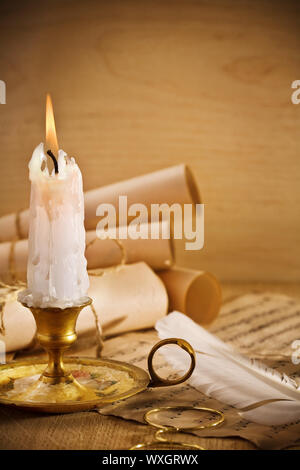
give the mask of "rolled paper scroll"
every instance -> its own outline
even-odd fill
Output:
[[[95,229],[99,219],[96,215],[96,210],[99,204],[106,203],[112,204],[116,208],[117,222],[121,223],[118,218],[119,206],[119,196],[127,196],[127,206],[136,203],[142,204],[146,206],[148,211],[148,221],[150,221],[151,208],[151,204],[159,204],[166,203],[170,205],[174,203],[184,204],[193,203],[200,203],[200,198],[196,183],[191,172],[187,166],[182,164],[137,177],[89,191],[85,193],[85,220],[86,230]]]
[[[93,300],[93,310],[90,306],[83,309],[78,318],[77,325],[78,336],[91,332],[96,332],[96,321],[100,323],[105,335],[111,335],[125,332],[153,327],[157,320],[166,314],[168,309],[168,298],[166,290],[162,282],[149,266],[142,262],[134,264],[119,266],[115,268],[106,269],[101,272],[97,271],[96,275],[90,276],[90,288],[88,294]],[[0,334],[0,340],[5,343],[6,352],[27,348],[31,344],[35,334],[35,322],[31,312],[17,301],[15,296],[14,300],[9,300],[5,303],[3,313],[3,328]]]
[[[0,242],[5,241],[9,241],[22,238],[28,238],[29,218],[29,209],[21,212],[8,214],[0,217]],[[22,218],[22,226],[24,226],[24,234],[21,230],[21,216]]]
[[[15,300],[11,299],[6,301],[3,310],[2,320],[3,328],[2,333],[0,333],[0,341],[4,342],[6,352],[9,352],[27,348],[32,342],[35,336],[36,326],[34,318],[30,310],[24,307],[17,301],[15,296]]]
[[[146,223],[140,224],[141,232],[147,233],[149,238],[130,239],[132,238],[121,239],[119,244],[115,242],[113,233],[110,239],[103,240],[98,238],[95,231],[88,231],[86,237],[86,256],[88,264],[88,269],[92,269],[113,266],[120,264],[122,257],[122,250],[124,255],[124,263],[129,264],[143,261],[155,270],[160,270],[169,268],[173,263],[173,240],[161,238],[157,239],[151,238],[151,231],[154,225],[158,227],[157,229],[159,234],[163,230],[162,226],[168,224],[167,220],[162,222],[150,224]],[[107,229],[106,233],[109,237],[111,232]]]
[[[28,252],[28,239],[14,242],[8,242],[0,243],[0,280],[4,282],[10,283],[16,279],[26,281],[27,262]]]
[[[140,263],[119,266],[115,268],[110,268],[96,272],[94,276],[90,274],[90,284],[89,295],[93,300],[93,304],[105,336],[118,334],[133,330],[138,330],[153,327],[157,320],[167,314],[168,308],[168,297],[166,289],[163,283],[150,267],[141,261]],[[83,332],[84,314],[81,319],[79,317],[79,326]],[[94,325],[86,323],[85,329]]]
[[[127,196],[127,203],[128,207],[134,203],[144,204],[147,208],[150,217],[150,204],[159,204],[166,203],[170,205],[174,203],[185,204],[194,203],[201,203],[200,198],[196,183],[190,170],[185,164],[171,167],[95,189],[85,192],[85,226],[86,230],[95,230],[100,218],[96,216],[96,209],[100,203],[107,203],[111,204],[115,207],[118,224],[119,200],[119,196]],[[28,209],[19,213],[6,215],[0,218],[0,242],[12,240],[18,238],[28,238],[29,213]]]
[[[213,275],[207,272],[188,269],[184,268],[176,267],[157,273],[164,283],[168,293],[169,299],[169,311],[177,310],[184,313],[196,322],[202,325],[210,324],[216,317],[220,309],[222,297],[220,284]]]
[[[172,240],[168,239],[141,239],[133,240],[129,238],[121,241],[120,246],[111,239],[102,240],[98,238],[95,231],[88,231],[86,235],[86,257],[89,269],[103,268],[120,264],[122,257],[122,252],[121,247],[122,245],[126,264],[130,264],[141,261],[145,262],[155,270],[160,270],[168,268],[173,264],[173,249]],[[16,279],[26,281],[27,260],[28,250],[28,240],[20,240],[15,242],[8,242],[0,243],[0,280],[8,283],[12,282],[11,275],[13,271]]]

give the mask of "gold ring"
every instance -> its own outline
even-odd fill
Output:
[[[223,423],[225,419],[224,413],[218,410],[212,408],[202,407],[186,406],[169,406],[152,409],[145,413],[144,418],[145,422],[150,425],[156,428],[166,431],[173,431],[171,432],[178,431],[176,432],[184,431],[199,430],[208,428],[215,427]],[[149,417],[154,414],[166,410],[171,410],[175,411],[180,410],[186,411],[190,410],[195,411],[204,411],[220,416],[216,421],[211,422],[206,425],[199,425],[184,427],[169,426],[156,423],[150,420]]]
[[[185,442],[171,441],[159,438],[157,438],[157,433],[161,431],[163,432],[165,431],[159,430],[155,435],[155,437],[153,441],[143,443],[139,443],[131,447],[129,450],[138,450],[148,448],[150,449],[154,447],[154,448],[158,446],[163,446],[178,447],[182,449],[189,449],[194,450],[192,449],[201,450],[206,450],[205,448],[200,446],[196,444],[190,444]]]
[[[156,387],[171,386],[176,385],[182,383],[188,379],[192,374],[195,368],[196,362],[196,355],[194,350],[190,344],[186,341],[180,338],[169,338],[160,341],[154,345],[149,354],[148,359],[148,368],[151,379],[150,384],[149,382],[148,387]],[[174,344],[178,346],[184,350],[189,354],[191,361],[189,369],[184,375],[179,378],[173,380],[165,379],[159,376],[154,369],[153,363],[153,359],[155,354],[158,349],[164,346],[170,344]]]
[[[168,433],[178,434],[176,430],[174,429],[171,431],[162,429],[158,429],[155,434],[155,435],[154,439],[159,442],[170,444],[173,443],[173,445],[181,445],[186,448],[187,447],[194,448],[200,450],[206,450],[205,448],[200,446],[196,444],[190,444],[185,442],[175,441],[171,441],[168,439],[164,438],[164,435]]]

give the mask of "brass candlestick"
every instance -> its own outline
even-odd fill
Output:
[[[46,308],[34,307],[29,307],[35,319],[37,327],[37,338],[41,346],[45,349],[48,354],[48,366],[42,374],[40,380],[47,384],[55,385],[58,384],[76,382],[70,371],[66,370],[63,360],[64,352],[77,340],[76,329],[76,324],[78,316],[81,310],[92,303],[92,299],[88,297],[79,305],[63,309],[50,307]],[[26,307],[26,303],[21,303]]]
[[[70,357],[63,358],[64,353],[76,340],[76,321],[81,310],[91,304],[92,300],[88,297],[83,298],[81,303],[64,309],[53,307],[42,308],[29,306],[21,294],[21,303],[30,309],[35,319],[37,327],[37,339],[48,355],[48,361],[37,358],[31,360],[14,362],[0,366],[0,403],[29,410],[51,413],[63,413],[87,410],[131,396],[144,390],[148,387],[156,387],[176,385],[185,381],[191,376],[195,366],[195,353],[192,347],[182,339],[172,338],[160,341],[151,350],[148,359],[149,376],[147,372],[142,369],[131,364],[102,358],[98,359]],[[155,352],[165,344],[176,344],[190,354],[191,362],[188,372],[178,379],[169,380],[161,378],[155,371],[153,365],[153,357]]]

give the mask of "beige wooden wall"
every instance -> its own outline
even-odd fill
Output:
[[[210,270],[222,279],[255,280],[298,280],[300,276],[300,227],[299,220],[300,186],[300,107],[291,103],[291,82],[300,78],[300,10],[298,1],[234,0],[227,1],[167,0],[80,0],[24,1],[0,0],[0,78],[7,83],[7,105],[0,105],[0,215],[27,206],[29,194],[27,164],[33,149],[44,137],[44,108],[45,94],[48,90],[53,96],[60,145],[69,153],[75,155],[83,172],[86,189],[183,162],[189,164],[197,178],[206,207],[205,214],[205,247],[201,252],[180,253],[179,263]]]

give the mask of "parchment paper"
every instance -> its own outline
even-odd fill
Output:
[[[126,263],[130,264],[143,261],[155,270],[161,270],[170,267],[173,263],[173,248],[171,239],[138,239],[134,240],[129,238],[121,241],[125,256]],[[85,254],[87,261],[87,265],[88,269],[104,268],[120,264],[122,257],[122,251],[116,242],[111,239],[98,239],[95,231],[88,231],[86,234],[86,250]],[[13,262],[14,274],[18,280],[26,281],[27,262],[28,250],[28,239],[14,241],[13,247],[11,242],[6,242],[0,243],[0,278],[3,282],[11,283],[11,262]],[[151,232],[151,224],[145,223],[146,230]]]
[[[100,218],[96,216],[96,209],[100,203],[106,203],[113,204],[116,210],[118,217],[119,201],[119,195],[127,196],[128,207],[134,203],[140,203],[145,205],[149,209],[151,204],[158,203],[156,204],[166,203],[170,205],[174,203],[184,204],[201,202],[197,186],[192,173],[186,165],[182,164],[164,169],[105,186],[85,192],[85,226],[86,230],[95,230]],[[0,218],[0,242],[9,241],[18,238],[28,238],[29,216],[29,210],[27,209],[18,213],[8,214]]]
[[[230,343],[251,357],[259,358],[267,364],[295,377],[299,377],[299,365],[294,365],[291,360],[292,349],[291,344],[297,337],[299,330],[298,325],[300,314],[300,303],[286,296],[266,293],[267,294],[250,294],[239,298],[225,305],[222,309],[221,314],[210,331],[217,334],[222,339]],[[219,409],[225,413],[226,421],[221,427],[193,432],[196,436],[215,437],[238,436],[249,440],[262,449],[279,449],[287,447],[300,440],[300,422],[295,422],[288,425],[276,426],[265,426],[252,423],[240,417],[237,410],[205,396],[197,390],[186,383],[173,387],[150,389],[123,402],[113,404],[99,410],[100,414],[119,416],[124,418],[143,422],[143,417],[146,411],[159,406],[184,405],[205,406]],[[155,332],[129,334],[107,341],[105,345],[104,354],[146,368],[146,361],[148,353],[158,339]],[[158,359],[157,368],[159,375],[173,377],[175,372],[157,352]],[[182,414],[172,418],[171,422],[182,426],[192,423],[190,414],[188,419]],[[199,422],[199,412],[192,420]],[[165,418],[165,424],[171,423]]]
[[[214,320],[218,314],[221,306],[222,297],[220,284],[214,276],[207,272],[178,267],[173,267],[170,269],[161,271],[158,274],[166,286],[169,298],[169,311],[177,310],[185,314],[198,323],[202,325],[210,324]]]

